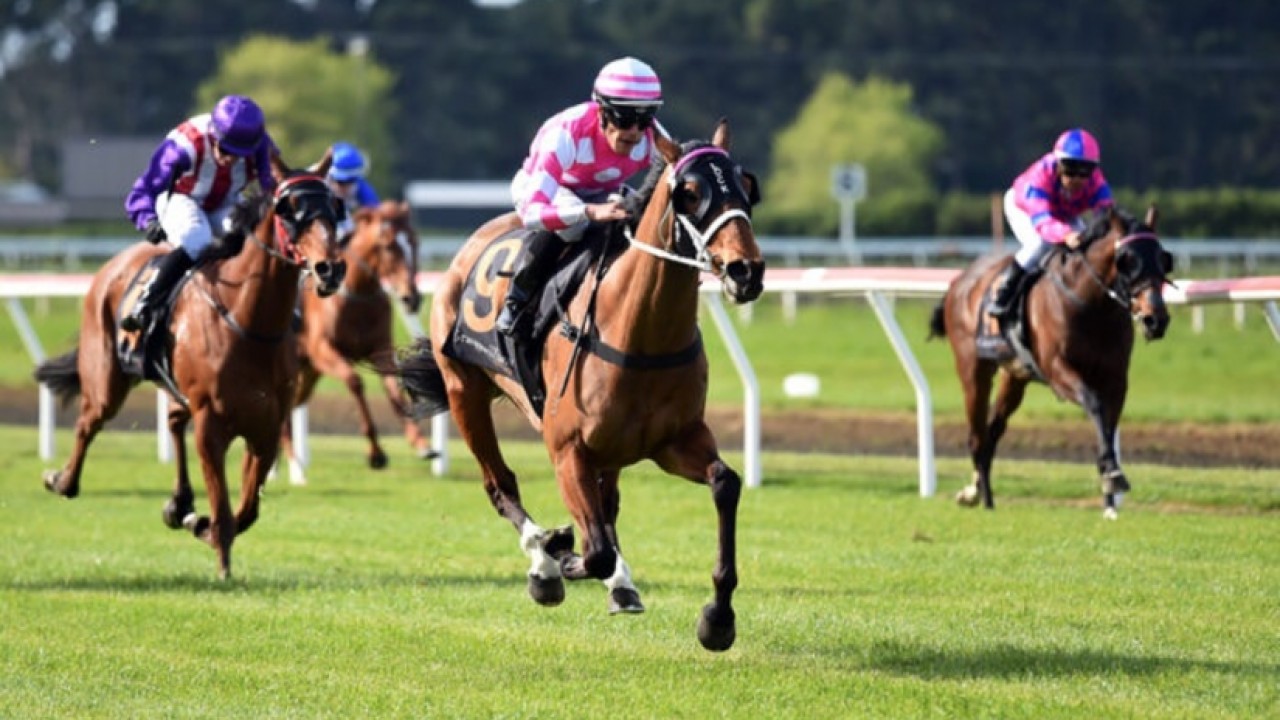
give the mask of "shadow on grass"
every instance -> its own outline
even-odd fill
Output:
[[[1273,678],[1280,674],[1280,665],[1262,662],[1231,662],[1131,655],[1102,651],[1084,650],[1030,649],[1003,644],[967,651],[941,650],[890,642],[878,642],[867,653],[868,665],[888,672],[931,680],[952,680],[974,678],[1064,677],[1084,674],[1100,676],[1151,676],[1170,672],[1185,673],[1205,672]]]
[[[3,586],[4,590],[22,592],[113,593],[139,595],[178,593],[279,594],[303,591],[352,591],[418,587],[426,589],[477,588],[503,589],[520,586],[520,581],[507,576],[471,574],[431,575],[392,572],[371,574],[323,576],[309,575],[283,575],[235,577],[227,581],[219,580],[211,574],[100,576],[23,580],[12,581]]]

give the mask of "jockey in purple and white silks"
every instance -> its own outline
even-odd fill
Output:
[[[255,182],[262,193],[269,193],[276,187],[269,160],[276,147],[266,131],[263,113],[256,103],[244,96],[230,95],[219,100],[212,112],[191,117],[169,132],[154,153],[147,168],[135,182],[125,201],[126,213],[152,244],[167,239],[180,249],[166,254],[130,314],[122,319],[120,327],[131,332],[146,327],[155,306],[164,300],[177,280],[198,261],[216,237],[222,238],[230,228],[230,214],[239,195]]]
[[[594,81],[592,100],[563,110],[543,123],[531,145],[529,154],[511,184],[513,203],[527,232],[516,265],[506,300],[496,323],[497,331],[515,336],[524,324],[520,322],[527,304],[549,277],[563,248],[562,243],[580,241],[591,224],[627,219],[628,214],[617,194],[628,178],[649,167],[654,153],[654,131],[663,132],[655,123],[656,111],[663,104],[660,79],[649,65],[630,56],[605,64]]]
[[[1053,150],[1039,159],[1017,177],[1004,197],[1004,213],[1013,233],[1022,246],[1007,269],[997,281],[999,289],[988,310],[992,316],[1001,317],[1014,307],[1023,292],[1038,277],[1040,264],[1046,252],[1056,245],[1064,244],[1074,249],[1078,244],[1084,213],[1113,204],[1111,190],[1100,168],[1100,148],[1094,137],[1085,129],[1075,128],[1062,133],[1057,140]]]

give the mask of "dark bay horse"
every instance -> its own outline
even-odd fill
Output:
[[[302,273],[314,275],[318,294],[331,295],[339,288],[345,269],[335,240],[336,202],[322,177],[328,166],[327,156],[317,174],[291,172],[276,156],[271,161],[278,184],[273,196],[236,209],[237,224],[247,236],[239,253],[223,261],[200,265],[175,302],[169,327],[173,377],[183,401],[171,397],[167,424],[176,449],[177,483],[162,516],[172,529],[185,527],[217,551],[221,578],[231,574],[231,547],[236,536],[250,528],[258,516],[260,491],[277,456],[280,427],[292,406],[298,361],[290,327]],[[165,250],[140,242],[116,256],[95,275],[85,300],[78,349],[42,364],[35,374],[65,400],[81,394],[73,453],[64,468],[44,474],[47,489],[71,499],[77,496],[87,448],[106,421],[114,417],[138,380],[125,374],[117,358],[117,308],[129,284],[145,261]],[[205,479],[210,517],[197,517],[186,465],[185,427],[194,420],[196,449]],[[246,441],[239,507],[232,516],[225,471],[227,449],[237,436]]]
[[[354,213],[355,230],[342,255],[349,269],[337,294],[327,299],[311,293],[303,294],[303,326],[298,338],[299,374],[295,403],[307,403],[321,375],[328,375],[341,381],[355,399],[359,412],[361,432],[368,440],[368,466],[379,469],[387,465],[387,456],[379,444],[377,429],[364,394],[363,381],[356,368],[356,363],[368,362],[380,376],[393,411],[402,421],[406,438],[422,458],[435,457],[429,443],[401,403],[401,394],[396,376],[392,304],[383,288],[385,283],[411,314],[417,314],[421,298],[416,282],[418,250],[418,238],[411,221],[411,210],[406,202],[385,201],[375,208],[361,208]],[[305,485],[303,467],[296,461],[291,434],[291,421],[286,419],[281,437],[285,457],[290,461],[290,482]]]
[[[1172,255],[1163,249],[1156,234],[1156,210],[1152,206],[1142,222],[1113,207],[1096,215],[1081,235],[1080,249],[1054,255],[1040,281],[1026,294],[1027,347],[1046,384],[1061,398],[1081,406],[1095,425],[1099,451],[1097,464],[1108,517],[1115,518],[1116,494],[1130,490],[1116,450],[1116,434],[1128,390],[1128,370],[1134,338],[1133,321],[1137,318],[1148,341],[1163,337],[1170,320],[1161,292],[1173,268]],[[994,279],[1011,260],[1004,258],[981,258],[954,280],[931,319],[931,336],[947,336],[953,351],[956,369],[963,388],[969,428],[968,444],[974,468],[974,481],[957,495],[958,503],[974,506],[979,498],[987,509],[994,508],[990,472],[996,447],[1035,374],[1016,358],[1003,363],[979,357],[977,342],[979,324],[987,322],[984,300]],[[993,409],[988,406],[994,377],[998,369],[1004,369]]]
[[[499,266],[510,270],[516,247],[501,248],[502,257],[493,256],[490,241],[518,225],[513,213],[489,222],[471,237],[449,267],[434,302],[429,342],[420,343],[401,365],[405,385],[411,396],[441,410],[446,404],[481,469],[485,490],[496,510],[520,532],[520,548],[530,557],[529,592],[538,603],[556,605],[564,598],[563,578],[602,580],[609,591],[610,612],[642,612],[643,606],[620,551],[616,523],[620,508],[619,475],[622,469],[647,458],[667,472],[709,487],[719,520],[719,555],[713,575],[715,599],[702,610],[697,633],[702,646],[717,651],[728,649],[736,639],[732,595],[736,587],[736,516],[741,486],[740,476],[720,459],[715,439],[703,419],[709,371],[697,324],[700,273],[707,270],[720,278],[725,293],[738,304],[753,301],[762,293],[764,266],[748,214],[757,196],[756,182],[729,157],[730,129],[722,120],[710,143],[696,142],[681,146],[659,136],[656,143],[663,162],[656,163],[640,196],[649,198],[631,244],[597,281],[590,276],[567,306],[567,317],[577,323],[587,314],[596,283],[596,350],[575,353],[575,344],[562,334],[552,333],[542,352],[541,367],[550,389],[543,418],[537,415],[520,385],[509,378],[456,360],[441,351],[459,314],[476,314],[474,305],[459,307],[465,282],[478,262],[492,264],[478,281],[494,293],[504,293],[509,281],[500,280]],[[515,473],[506,464],[497,441],[490,405],[499,394],[508,396],[542,435],[554,467],[560,493],[583,538],[582,556],[574,555],[572,528],[544,531],[523,507]],[[503,299],[495,295],[488,314],[468,321],[492,324]],[[607,360],[601,346],[613,353]]]

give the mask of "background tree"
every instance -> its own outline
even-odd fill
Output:
[[[780,231],[834,231],[838,223],[837,208],[830,194],[830,169],[837,164],[861,163],[867,169],[869,192],[864,207],[873,212],[877,206],[893,206],[933,195],[930,167],[942,146],[942,135],[936,126],[918,116],[912,108],[912,90],[908,85],[873,76],[857,84],[841,73],[832,72],[823,77],[793,123],[781,130],[773,147],[772,169],[765,183],[764,196],[769,200],[760,207],[761,224]]]
[[[262,106],[270,131],[287,163],[298,166],[312,162],[332,143],[345,139],[358,145],[371,160],[369,180],[387,195],[399,195],[390,191],[391,165],[379,161],[392,155],[391,123],[396,116],[396,107],[390,93],[395,81],[391,73],[368,56],[334,52],[325,37],[302,43],[277,37],[254,36],[227,51],[219,60],[215,74],[197,88],[193,113],[208,112],[221,96],[231,93],[249,95]]]

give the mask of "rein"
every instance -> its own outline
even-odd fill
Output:
[[[1123,295],[1107,284],[1087,259],[1082,257],[1083,264],[1096,285],[1111,299],[1127,312],[1132,313],[1133,297],[1126,286]],[[1138,232],[1121,237],[1114,243],[1117,249],[1130,242],[1142,240],[1158,241],[1158,237],[1152,232]],[[1057,284],[1072,295],[1080,305],[1084,303],[1059,280]]]

